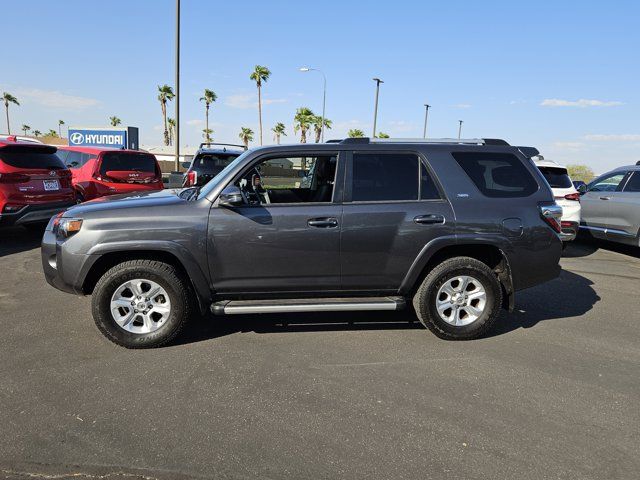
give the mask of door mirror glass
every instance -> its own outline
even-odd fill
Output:
[[[232,207],[240,205],[243,203],[243,198],[242,194],[240,190],[237,186],[233,185],[229,185],[224,189],[220,195],[219,200],[219,205],[221,206]]]
[[[587,192],[588,190],[587,185],[585,184],[580,184],[577,189],[577,191],[581,194],[583,194]]]

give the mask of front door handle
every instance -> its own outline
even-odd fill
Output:
[[[604,196],[600,197],[600,200],[609,200],[612,198],[609,196]]]
[[[308,226],[312,227],[321,228],[334,228],[338,226],[338,219],[331,217],[324,218],[312,218],[307,221]]]
[[[429,225],[434,224],[445,224],[445,218],[443,215],[435,214],[429,214],[427,215],[422,215],[414,217],[414,222],[418,224],[425,224]]]

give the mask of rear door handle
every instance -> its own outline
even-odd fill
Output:
[[[443,215],[435,214],[429,214],[427,215],[422,215],[414,217],[414,222],[418,224],[445,224],[445,218]]]
[[[324,218],[312,218],[307,221],[308,226],[312,227],[321,228],[334,228],[338,226],[338,222],[336,218],[330,217]]]
[[[609,200],[612,198],[609,196],[604,196],[600,197],[600,200]]]

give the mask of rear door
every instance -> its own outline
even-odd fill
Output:
[[[441,236],[454,234],[455,224],[451,206],[441,193],[426,159],[418,153],[398,152],[376,152],[356,151],[348,154],[342,227],[341,254],[342,286],[343,290],[396,291],[422,248],[431,240]]]
[[[629,172],[628,177],[622,183],[621,190],[612,194],[609,202],[610,208],[609,220],[607,226],[607,238],[614,240],[618,240],[626,238],[637,238],[640,227],[640,171]]]
[[[601,238],[606,238],[605,234],[611,212],[611,202],[617,190],[621,188],[622,182],[626,175],[626,171],[617,171],[602,176],[590,183],[587,192],[581,196],[581,228],[587,229],[594,236]]]

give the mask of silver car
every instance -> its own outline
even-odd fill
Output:
[[[582,217],[580,228],[587,231],[594,237],[636,246],[640,246],[640,161],[634,166],[620,167],[597,178],[587,185],[582,185],[579,189],[581,195]]]

